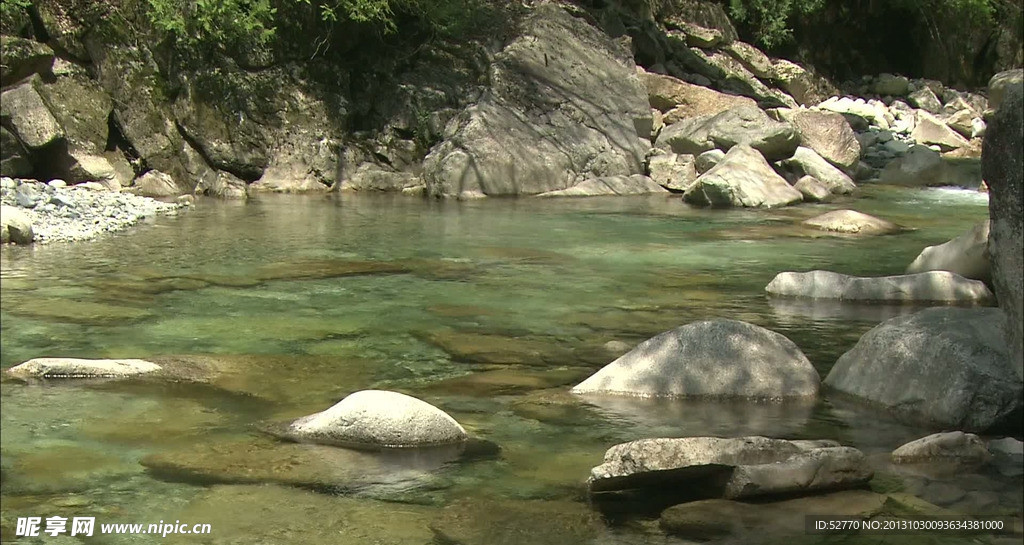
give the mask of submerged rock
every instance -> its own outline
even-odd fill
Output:
[[[865,485],[874,474],[863,453],[853,447],[844,447],[833,441],[791,441],[755,436],[733,438],[700,437],[643,439],[613,446],[605,454],[603,464],[593,468],[588,481],[592,497],[599,502],[651,502],[651,507],[711,498],[738,499],[780,494],[805,494]]]
[[[864,335],[852,349],[841,356],[825,380],[825,385],[883,407],[905,420],[947,426],[966,431],[981,431],[1000,425],[1020,426],[1022,403],[1022,381],[1008,362],[1008,353],[1003,333],[1006,316],[998,309],[932,308],[910,315],[891,319],[877,326]]]
[[[945,462],[952,462],[973,464],[986,462],[991,456],[983,441],[976,435],[959,431],[937,433],[912,441],[901,446],[892,452],[891,459],[896,463]]]
[[[539,197],[583,196],[641,195],[645,194],[666,193],[666,189],[647,176],[637,174],[629,176],[610,176],[587,179],[569,188],[541,193]]]
[[[984,221],[976,225],[969,231],[945,243],[925,248],[906,269],[907,274],[939,270],[953,272],[966,278],[988,282],[991,278],[991,268],[989,260],[988,245],[990,222]]]
[[[350,395],[327,410],[298,419],[288,426],[283,435],[295,441],[370,449],[420,447],[462,443],[468,438],[465,430],[449,415],[424,401],[396,392],[373,390],[363,390]]]
[[[882,219],[852,210],[835,210],[807,220],[803,221],[803,225],[816,228],[825,231],[848,234],[871,235],[891,234],[903,230],[900,226]],[[835,193],[837,189],[833,187],[831,192]]]
[[[440,514],[430,525],[437,542],[464,545],[564,545],[572,543],[589,543],[600,534],[604,526],[598,515],[584,503],[564,500],[524,500],[469,497],[454,502],[444,508]]]
[[[641,396],[722,397],[764,398],[814,397],[817,393],[820,379],[816,371],[797,346],[784,336],[754,325],[734,320],[715,320],[694,323],[663,333],[642,343],[573,388],[573,393],[604,393]]]
[[[795,272],[781,272],[764,288],[770,295],[859,301],[916,302],[932,302],[974,304],[990,304],[993,300],[992,294],[982,282],[966,279],[956,274],[945,271],[934,271],[905,275],[881,277],[856,277],[828,271],[817,270],[803,273]]]
[[[708,206],[777,207],[791,204],[802,201],[802,195],[775,172],[762,155],[756,150],[744,144],[735,146],[713,167],[697,178],[687,191],[683,194],[683,199],[692,204]]]
[[[156,372],[162,370],[159,365],[145,360],[137,359],[87,359],[65,358],[35,358],[8,369],[5,374],[10,377],[19,379],[42,378],[120,378]]]
[[[673,506],[661,513],[659,526],[667,533],[684,538],[703,541],[726,537],[758,538],[767,535],[798,535],[805,532],[806,517],[810,515],[858,517],[870,517],[883,511],[888,496],[864,490],[852,490],[768,503],[746,503],[738,501],[718,499],[696,501]]]

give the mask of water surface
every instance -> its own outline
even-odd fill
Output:
[[[217,362],[229,371],[207,384],[94,383],[2,384],[3,539],[11,538],[17,516],[96,516],[98,522],[201,522],[213,524],[214,535],[167,537],[181,543],[498,543],[676,543],[643,519],[609,526],[586,505],[584,479],[610,445],[642,437],[758,434],[792,438],[833,438],[860,448],[879,460],[897,445],[934,431],[897,424],[872,411],[828,396],[813,405],[789,406],[574,398],[566,390],[617,355],[605,345],[614,340],[630,346],[672,327],[711,318],[737,318],[781,332],[798,344],[823,376],[841,354],[878,321],[913,308],[818,304],[765,298],[764,287],[779,271],[824,268],[857,275],[899,274],[924,246],[944,242],[988,216],[986,196],[966,191],[866,187],[857,201],[774,210],[704,210],[687,207],[676,197],[427,201],[390,195],[266,196],[247,204],[202,200],[195,210],[93,242],[0,249],[2,367],[43,356],[156,358],[187,355]],[[354,391],[367,388],[395,389],[423,398],[452,414],[473,435],[500,445],[500,455],[457,459],[373,460],[313,447],[282,445],[262,434],[260,426],[324,409]],[[986,472],[967,475],[967,481],[901,476],[895,486],[971,513],[1020,512],[1021,476]],[[912,229],[899,235],[868,238],[830,236],[796,227],[798,221],[842,206],[873,214]],[[155,536],[102,536],[88,543],[150,543],[165,541]]]

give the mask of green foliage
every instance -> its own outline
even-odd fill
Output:
[[[825,0],[729,0],[729,12],[733,19],[751,25],[757,42],[769,49],[775,47],[792,39],[792,30],[789,23],[791,17],[800,14],[807,14],[817,11],[824,6]]]
[[[216,44],[223,46],[234,46],[242,43],[253,42],[257,44],[266,43],[274,34],[274,19],[277,9],[271,5],[270,0],[147,0],[149,8],[148,17],[155,27],[166,32],[187,45]]]
[[[298,21],[302,12],[315,11],[315,17],[328,26],[349,23],[372,25],[385,34],[400,32],[399,24],[410,24],[435,36],[452,36],[469,31],[487,20],[487,0],[274,0],[150,0],[146,0],[149,21],[158,29],[165,32],[183,45],[194,47],[213,46],[223,48],[244,47],[248,45],[265,45],[273,38],[278,24],[293,16]],[[1,0],[19,2],[29,0]]]
[[[729,12],[733,19],[750,27],[756,41],[769,50],[792,40],[792,32],[791,23],[793,18],[814,13],[822,9],[827,2],[840,3],[844,0],[728,0]],[[931,21],[938,15],[961,19],[970,24],[992,24],[998,5],[1006,0],[885,0],[884,9],[891,10],[895,16],[908,12],[915,13],[923,21]]]

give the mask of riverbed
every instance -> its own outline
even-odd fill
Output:
[[[0,248],[1,367],[44,356],[140,358],[193,355],[229,362],[234,373],[211,384],[86,383],[2,384],[2,530],[5,543],[19,516],[94,516],[101,523],[175,521],[211,524],[210,536],[109,535],[87,539],[88,543],[429,543],[450,540],[477,543],[676,543],[648,520],[601,521],[586,503],[585,478],[612,444],[645,437],[754,434],[790,438],[834,439],[861,449],[883,468],[886,453],[903,443],[937,430],[904,425],[826,393],[812,406],[576,398],[567,389],[616,357],[616,346],[631,346],[667,329],[708,318],[740,319],[780,332],[799,345],[824,378],[837,358],[879,321],[917,308],[769,300],[763,288],[778,271],[824,269],[859,275],[899,275],[923,247],[951,239],[987,217],[987,196],[973,191],[865,186],[856,200],[771,210],[711,210],[688,207],[676,197],[430,201],[393,195],[263,196],[247,203],[205,200],[177,217],[157,217],[129,231],[88,242]],[[421,398],[452,414],[473,436],[497,445],[501,452],[425,468],[401,467],[392,479],[339,487],[322,475],[306,475],[293,466],[310,453],[283,454],[259,427],[325,409],[355,390],[392,388]],[[1022,478],[987,469],[944,479],[886,473],[885,482],[945,507],[979,513],[1020,514]],[[899,235],[863,238],[829,235],[797,226],[802,219],[847,206],[909,228]],[[260,464],[259,477],[245,478],[247,463]]]

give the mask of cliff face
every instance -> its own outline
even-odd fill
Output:
[[[685,112],[658,107],[635,72],[636,66],[718,92],[745,97],[762,108],[816,105],[840,91],[811,67],[771,57],[742,40],[720,3],[696,0],[493,3],[487,26],[445,40],[416,28],[390,35],[358,23],[327,25],[314,16],[309,20],[282,20],[272,41],[203,48],[174,43],[152,26],[135,0],[105,3],[76,0],[35,0],[27,10],[4,9],[2,22],[3,152],[0,163],[4,175],[101,181],[110,187],[155,195],[191,192],[241,199],[255,191],[387,190],[450,196],[530,194],[563,189],[588,178],[645,174],[645,155],[662,124],[674,123]],[[862,62],[826,46],[821,61]],[[855,23],[829,22],[838,37],[859,30]],[[141,177],[152,170],[170,177]],[[144,180],[164,180],[156,188]]]

